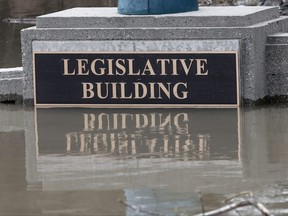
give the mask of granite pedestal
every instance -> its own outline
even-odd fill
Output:
[[[266,63],[267,67],[266,74],[267,72],[268,94],[269,97],[275,97],[275,96],[279,99],[283,100],[287,100],[288,96],[288,58],[287,60],[288,52],[288,33],[278,33],[269,36],[267,40],[266,51]]]
[[[23,96],[25,104],[32,104],[34,99],[33,86],[33,52],[58,52],[135,51],[237,51],[240,55],[240,94],[241,104],[250,104],[268,95],[268,84],[266,74],[266,43],[268,35],[286,31],[288,27],[288,17],[280,17],[278,7],[252,7],[238,6],[236,7],[200,7],[199,11],[183,13],[160,15],[149,15],[133,16],[119,15],[116,8],[75,8],[38,17],[36,27],[29,28],[22,31],[22,43],[24,78],[24,89]]]

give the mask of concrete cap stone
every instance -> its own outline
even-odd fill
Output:
[[[39,28],[147,28],[180,27],[234,27],[249,26],[274,19],[280,17],[278,7],[254,6],[228,6],[224,7],[200,7],[198,11],[160,15],[122,15],[117,13],[117,8],[75,8],[40,16],[36,20],[36,27]]]
[[[0,80],[5,79],[22,78],[24,77],[23,72],[23,67],[18,67],[16,68],[4,68],[0,69]]]
[[[287,45],[288,43],[288,33],[275,33],[277,34],[269,35],[267,38],[267,45],[283,45],[283,44]]]

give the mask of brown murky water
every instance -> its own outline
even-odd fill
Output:
[[[224,205],[224,200],[238,192],[249,191],[275,215],[288,215],[288,144],[288,112],[287,108],[231,109],[138,109],[134,110],[104,109],[35,109],[12,105],[0,105],[0,215],[140,215],[144,215],[122,205],[119,200],[151,212],[164,215],[178,215],[186,213],[190,215],[201,213],[201,204],[198,192],[202,193],[205,209],[210,210]],[[239,212],[243,215],[261,215],[252,208],[244,208]],[[234,212],[227,215],[238,215]]]
[[[120,199],[128,205],[161,215],[191,215],[202,212],[200,197],[206,211],[223,206],[226,198],[243,191],[252,191],[257,201],[262,203],[275,215],[288,215],[288,109],[284,107],[245,109],[138,109],[134,110],[114,109],[35,109],[14,105],[0,104],[0,216],[29,216],[119,215],[148,215],[127,207],[119,202]],[[117,1],[77,0],[0,0],[0,19],[9,18],[34,17],[38,15],[76,6],[115,6]],[[0,68],[21,66],[20,37],[20,30],[28,26],[0,23]],[[250,207],[226,215],[261,215],[258,211]]]

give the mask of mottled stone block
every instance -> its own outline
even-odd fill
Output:
[[[123,40],[114,40],[112,41],[105,40],[101,41],[33,41],[33,51],[36,52],[95,52],[103,51],[101,52],[126,51],[130,52],[137,51],[180,51],[182,52],[189,51],[240,51],[240,45],[239,40],[174,40],[147,40],[143,41],[131,40],[127,41]]]
[[[287,59],[288,53],[288,33],[277,33],[279,34],[270,35],[267,40],[266,51],[266,59],[267,71],[266,69],[267,76],[268,96],[288,96],[288,57]]]
[[[21,67],[17,68],[0,69],[0,101],[14,101],[17,103],[21,103],[23,96],[23,79],[24,81],[23,68]]]
[[[62,11],[37,17],[37,28],[132,28],[145,27],[149,28],[154,27],[215,27],[226,27],[247,26],[274,19],[279,17],[279,12],[277,7],[247,7],[241,6],[237,7],[233,6],[228,6],[224,7],[200,7],[198,11],[160,15],[122,15],[117,13],[117,8],[75,8]]]

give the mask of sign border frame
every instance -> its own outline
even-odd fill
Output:
[[[127,109],[134,108],[235,108],[240,107],[240,75],[239,70],[240,70],[239,66],[240,64],[239,51],[42,51],[44,52],[32,50],[33,62],[33,86],[34,102],[34,106],[38,108],[129,108]],[[168,53],[195,54],[235,54],[236,60],[236,86],[237,104],[37,104],[36,87],[36,82],[35,59],[35,55],[38,54],[119,54],[117,53],[128,54],[134,53],[137,54],[160,54],[165,53],[170,54]]]

